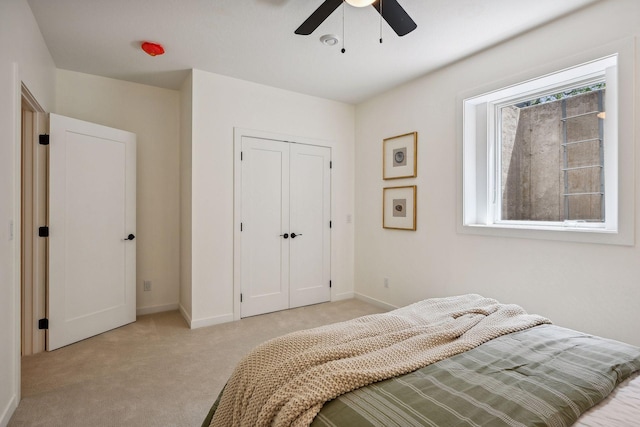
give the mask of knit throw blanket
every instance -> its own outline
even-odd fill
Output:
[[[500,304],[495,300],[475,295],[465,295],[449,298],[429,299],[387,313],[366,316],[348,321],[290,334],[266,342],[257,347],[240,362],[226,385],[211,424],[215,427],[246,426],[308,426],[325,402],[345,393],[372,383],[411,372],[430,364],[470,349],[499,336],[549,322],[543,317],[527,314],[520,306]]]

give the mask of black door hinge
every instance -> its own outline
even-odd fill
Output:
[[[330,289],[332,286],[332,282],[330,279],[329,284]]]
[[[41,134],[43,135],[39,135],[39,144],[42,145],[49,145],[50,141],[49,136],[48,134]]]
[[[242,304],[243,300],[243,295],[241,292],[240,297],[240,301]]]
[[[329,222],[329,227],[332,228],[332,221]]]
[[[241,152],[241,161],[243,161],[243,152]]]
[[[330,169],[332,169],[332,161],[330,161]]]
[[[49,228],[48,226],[38,227],[38,233],[39,237],[49,237]]]
[[[38,329],[41,330],[48,330],[49,328],[49,322],[47,318],[42,318],[44,319],[39,319],[38,324]]]
[[[243,230],[243,224],[241,221],[240,228],[241,233]]]

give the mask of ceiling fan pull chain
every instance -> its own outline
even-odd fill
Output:
[[[383,42],[383,14],[382,16],[383,10],[383,0],[380,0],[380,37],[379,41],[381,45]]]
[[[344,54],[346,52],[345,45],[345,8],[346,8],[345,4],[345,0],[343,0],[342,15],[343,13],[342,20],[342,43],[343,45],[341,51]]]

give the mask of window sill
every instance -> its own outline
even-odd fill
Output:
[[[552,223],[546,224],[534,224],[530,223],[526,224],[500,223],[493,223],[491,224],[466,224],[467,227],[480,227],[506,229],[527,230],[546,231],[569,232],[581,232],[596,233],[617,234],[617,230],[613,230],[598,226],[579,225],[574,223],[557,225]]]
[[[458,233],[464,234],[490,236],[563,241],[568,242],[606,244],[628,246],[634,246],[634,239],[632,235],[614,230],[609,230],[601,228],[570,226],[535,225],[509,224],[466,224],[458,226]]]

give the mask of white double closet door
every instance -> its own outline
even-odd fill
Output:
[[[241,165],[241,280],[241,317],[249,316],[323,302],[330,301],[330,266],[331,246],[330,235],[331,189],[330,148],[243,136],[241,143],[242,158]]]

